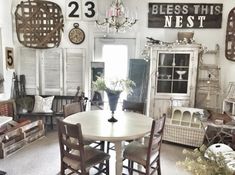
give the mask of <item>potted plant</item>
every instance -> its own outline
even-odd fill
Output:
[[[107,94],[109,102],[110,109],[112,112],[112,117],[107,121],[111,122],[115,122],[118,120],[114,118],[114,112],[116,109],[118,100],[121,93],[121,92],[125,91],[128,93],[132,93],[133,89],[132,89],[135,85],[135,84],[132,80],[128,79],[120,79],[112,80],[108,82],[106,82],[103,76],[98,76],[96,80],[92,82],[92,86],[95,91],[105,91]]]

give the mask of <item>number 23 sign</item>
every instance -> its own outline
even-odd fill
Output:
[[[67,0],[66,3],[66,15],[68,19],[85,20],[95,20],[97,16],[97,0]]]

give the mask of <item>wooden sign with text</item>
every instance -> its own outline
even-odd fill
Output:
[[[181,3],[149,3],[148,23],[148,27],[151,28],[221,28],[222,18],[223,4],[205,4],[187,3],[189,4]]]

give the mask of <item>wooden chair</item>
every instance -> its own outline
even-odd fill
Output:
[[[74,103],[67,104],[63,106],[63,108],[64,118],[65,118],[70,115],[80,112],[84,111],[83,110],[83,108],[81,102],[72,102]]]
[[[79,123],[75,125],[66,123],[59,119],[57,119],[58,133],[60,149],[61,163],[61,175],[70,174],[71,174],[75,173],[81,175],[89,175],[89,170],[93,167],[98,170],[98,174],[102,173],[102,172],[108,175],[109,175],[109,161],[110,155],[86,145],[84,145],[84,142],[82,134],[81,126]],[[96,165],[100,165],[101,166],[96,166]]]
[[[122,109],[124,111],[130,111],[139,113],[144,114],[144,103],[142,102],[138,102],[123,100],[123,104]]]
[[[70,115],[80,112],[83,112],[83,105],[81,101],[77,101],[79,102],[75,102],[68,104],[64,105],[63,108],[64,114],[64,118],[65,118]],[[94,148],[100,147],[101,150],[104,150],[104,141],[98,141],[86,140],[84,141],[86,145],[91,145],[92,143]]]
[[[163,134],[165,123],[166,118],[165,114],[164,116],[157,120],[153,120],[152,124],[150,137],[147,145],[139,143],[140,142],[135,141],[131,142],[125,149],[123,154],[123,158],[128,160],[131,163],[128,163],[128,166],[123,166],[128,169],[131,175],[133,171],[137,172],[141,174],[150,175],[154,174],[156,170],[158,175],[161,175],[160,160],[160,153]],[[139,170],[134,168],[134,162],[138,164],[143,166],[145,168],[145,172],[143,172]]]

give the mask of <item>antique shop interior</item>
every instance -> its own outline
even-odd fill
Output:
[[[16,175],[99,174],[119,175],[124,174],[139,174],[174,175],[235,175],[235,32],[235,0],[199,0],[195,2],[183,0],[63,0],[1,0],[0,5],[0,144],[0,175]]]

